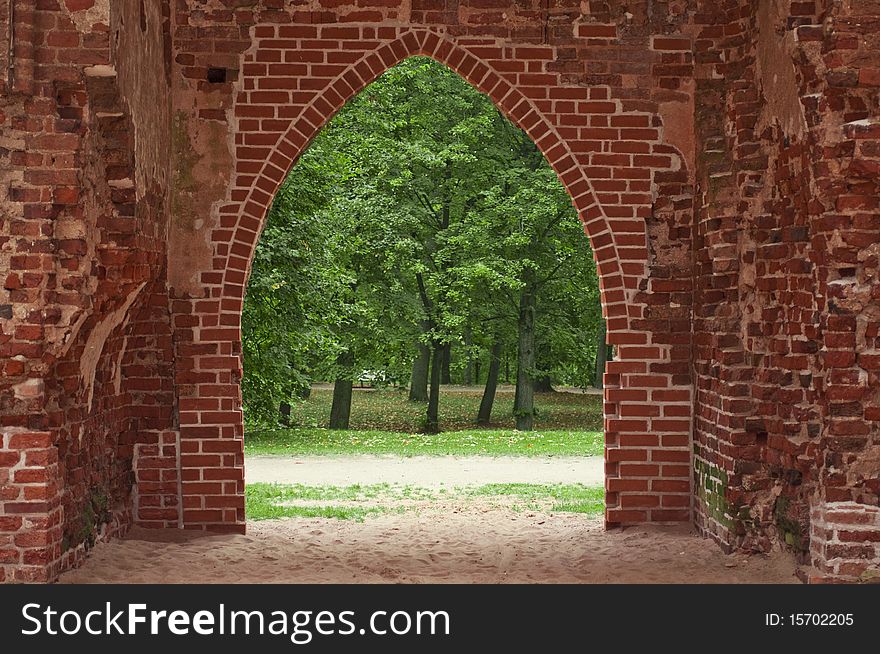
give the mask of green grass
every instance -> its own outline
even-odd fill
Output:
[[[489,484],[478,487],[471,492],[476,495],[499,496],[513,496],[534,505],[541,501],[549,498],[553,500],[550,510],[554,512],[581,513],[592,515],[596,515],[604,512],[604,488],[600,486],[588,487],[581,484],[552,484],[548,485],[519,483]]]
[[[247,498],[262,502],[267,501],[274,502],[292,500],[321,501],[343,501],[348,502],[374,500],[380,498],[396,500],[408,499],[421,500],[430,500],[445,495],[445,489],[437,492],[424,487],[385,483],[365,485],[358,484],[345,486],[289,484],[253,483],[247,485]]]
[[[431,436],[420,433],[426,405],[408,401],[405,390],[356,390],[353,395],[350,430],[329,430],[325,428],[332,401],[332,390],[314,389],[310,399],[294,407],[293,425],[289,430],[251,431],[245,434],[245,453],[251,455],[319,455],[390,454],[406,456],[419,455],[492,455],[539,456],[560,455],[581,456],[600,455],[603,449],[602,424],[602,400],[600,396],[558,392],[538,395],[536,402],[538,412],[535,432],[515,431],[512,413],[513,392],[500,392],[495,402],[491,425],[479,429],[474,423],[480,400],[480,390],[443,390],[441,394],[441,433]]]
[[[408,401],[406,390],[386,389],[357,389],[353,392],[350,428],[356,430],[415,433],[420,432],[425,418],[426,404]],[[603,430],[603,407],[601,395],[559,392],[536,394],[536,428],[545,430],[598,431]],[[475,428],[475,421],[481,399],[482,389],[476,387],[464,390],[441,387],[439,410],[441,431],[469,430]],[[313,390],[310,398],[293,406],[291,428],[327,428],[332,402],[332,390],[322,388]],[[514,393],[506,387],[496,395],[489,429],[512,429],[516,426],[513,411]]]
[[[580,456],[602,455],[604,441],[602,432],[557,430],[549,431],[520,432],[513,430],[483,430],[449,431],[434,435],[401,432],[307,429],[300,428],[288,430],[250,434],[245,437],[245,454],[250,455],[282,455],[293,456],[316,455],[392,454],[403,456],[428,455],[546,456],[555,455]]]
[[[311,487],[300,485],[290,486],[274,484],[259,483],[246,485],[246,514],[249,519],[258,520],[298,517],[308,518],[319,517],[361,521],[369,515],[374,515],[384,512],[378,507],[357,507],[328,505],[322,506],[284,506],[279,503],[292,500],[318,500],[336,501],[350,499],[351,493],[334,493],[331,487]]]
[[[360,521],[372,516],[413,509],[399,503],[407,501],[427,501],[448,500],[465,501],[469,498],[485,498],[497,500],[516,511],[527,510],[547,510],[552,512],[597,515],[604,511],[604,491],[602,487],[589,487],[579,484],[491,484],[474,487],[459,487],[447,489],[427,489],[422,487],[385,484],[345,486],[314,486],[256,483],[246,485],[246,516],[251,520],[302,517],[318,517]],[[309,502],[309,505],[291,506],[284,502]]]

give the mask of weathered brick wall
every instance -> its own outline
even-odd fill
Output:
[[[14,3],[15,54],[1,113],[4,124],[2,206],[0,229],[4,275],[2,306],[4,376],[0,389],[4,465],[0,503],[0,575],[16,579],[52,578],[61,567],[74,564],[95,539],[124,529],[130,523],[133,449],[141,429],[169,427],[174,403],[170,365],[170,323],[165,280],[169,131],[167,66],[168,26],[159,3],[113,2],[88,0],[41,0]],[[143,9],[146,26],[138,19]]]
[[[410,55],[432,55],[484,92],[536,141],[572,195],[597,258],[610,336],[618,355],[605,374],[607,524],[690,520],[726,548],[765,551],[779,543],[813,566],[810,580],[871,578],[880,563],[877,543],[880,310],[877,306],[880,42],[878,1],[690,0],[612,2],[436,0],[295,3],[277,0],[24,0],[14,3],[12,67],[0,83],[0,367],[0,580],[47,579],[80,560],[93,540],[138,524],[240,531],[244,528],[239,319],[250,260],[274,191],[301,151],[342,104],[390,66]]]
[[[808,112],[808,124],[816,138],[810,157],[816,162],[816,193],[815,216],[811,214],[817,287],[820,292],[821,365],[825,372],[819,401],[822,420],[823,451],[811,507],[825,512],[826,525],[835,529],[845,545],[819,551],[813,558],[817,574],[866,579],[880,576],[880,529],[877,518],[880,501],[880,326],[880,4],[874,0],[853,0],[840,6],[829,3],[823,28],[801,28],[802,40],[810,40],[801,64],[816,76],[806,76],[808,89],[816,95],[817,109]],[[844,527],[859,513],[860,531]],[[846,508],[847,514],[835,514],[834,508]]]
[[[873,2],[779,2],[706,2],[705,24],[697,40],[698,99],[697,134],[702,146],[698,159],[699,210],[695,216],[697,262],[694,330],[696,383],[695,474],[699,525],[725,546],[763,551],[780,542],[821,574],[853,576],[879,567],[873,542],[880,534],[867,528],[852,533],[866,542],[841,543],[828,550],[809,539],[826,528],[811,524],[811,514],[827,524],[826,503],[855,502],[869,512],[877,507],[880,466],[874,361],[878,323],[877,251],[880,232],[877,178],[878,52],[877,33],[880,4]]]

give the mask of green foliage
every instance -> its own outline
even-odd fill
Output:
[[[472,359],[486,359],[491,343],[501,338],[507,352],[515,352],[517,296],[527,284],[537,295],[538,372],[551,374],[556,381],[585,386],[592,380],[596,330],[599,318],[597,281],[588,243],[567,193],[534,144],[497,111],[492,102],[448,68],[426,57],[413,57],[389,70],[350,102],[323,129],[289,175],[275,199],[253,263],[243,315],[245,374],[242,387],[248,427],[277,427],[279,402],[292,402],[310,379],[356,378],[363,370],[382,370],[391,378],[406,382],[418,343],[454,343],[454,368],[460,370]]]
[[[312,363],[313,353],[329,347],[330,339],[325,325],[337,319],[338,307],[334,300],[342,293],[343,277],[335,257],[326,246],[327,229],[313,217],[331,202],[333,181],[346,167],[341,159],[319,148],[313,148],[303,155],[277,194],[253,262],[242,318],[244,364],[245,373],[242,382],[246,421],[250,424],[276,424],[279,402],[291,402],[310,383],[308,372]]]

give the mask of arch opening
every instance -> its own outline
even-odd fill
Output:
[[[234,170],[226,200],[214,207],[220,226],[214,229],[214,270],[202,273],[201,281],[209,291],[217,314],[200,317],[199,346],[239,362],[228,374],[219,369],[211,383],[196,386],[197,399],[181,401],[180,442],[193,441],[192,481],[182,480],[180,497],[193,508],[182,510],[183,526],[244,530],[243,426],[240,412],[240,323],[248,272],[265,217],[284,178],[317,133],[348,100],[391,67],[411,56],[427,56],[450,68],[485,95],[536,144],[571,197],[595,254],[608,342],[615,346],[617,359],[608,365],[604,380],[605,475],[606,525],[690,520],[690,429],[691,393],[686,326],[689,303],[683,298],[666,309],[652,305],[654,298],[665,299],[676,280],[658,295],[662,281],[648,280],[647,268],[660,262],[663,277],[678,274],[662,260],[680,254],[648,250],[647,231],[670,229],[661,214],[678,215],[687,204],[678,193],[682,172],[665,172],[678,165],[673,148],[664,145],[655,119],[640,106],[629,106],[611,97],[608,88],[562,87],[522,88],[467,49],[429,30],[405,29],[390,43],[366,45],[364,53],[319,82],[309,81],[308,92],[264,93],[263,89],[285,85],[285,75],[274,77],[262,68],[236,82],[241,90],[232,112],[237,118],[233,150]],[[217,439],[225,441],[217,472],[199,455]],[[244,63],[279,57],[264,52],[263,40],[257,38]],[[228,413],[201,415],[210,400]],[[222,484],[204,485],[209,474],[228,481]],[[282,96],[298,100],[295,106],[279,105]],[[199,353],[189,359],[196,370],[201,366]],[[185,478],[189,457],[183,456],[180,464]],[[264,47],[274,47],[268,30]],[[210,365],[229,365],[212,357]]]
[[[323,128],[300,157],[276,194],[252,262],[242,318],[246,517],[250,521],[284,517],[293,519],[328,518],[321,529],[353,538],[359,548],[378,517],[418,541],[415,525],[426,515],[435,515],[431,539],[443,541],[452,514],[463,539],[479,540],[477,532],[495,524],[502,543],[487,539],[486,548],[517,539],[501,536],[525,505],[537,507],[530,525],[553,541],[579,520],[600,520],[604,506],[604,487],[601,390],[595,389],[597,336],[605,343],[595,265],[572,199],[534,143],[466,80],[432,58],[415,56],[392,67],[354,97]],[[462,576],[470,564],[454,546],[451,560],[434,566]],[[394,540],[374,545],[394,560]],[[363,530],[345,521],[370,518]]]

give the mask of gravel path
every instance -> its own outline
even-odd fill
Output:
[[[604,481],[603,457],[494,457],[419,456],[406,458],[387,456],[360,455],[356,456],[313,456],[297,457],[259,456],[247,457],[245,463],[245,480],[249,483],[257,482],[341,486],[361,484],[393,483],[426,487],[478,485],[494,483],[566,484],[579,483],[591,486],[602,485]]]

